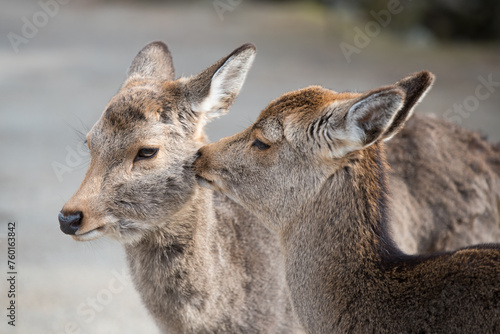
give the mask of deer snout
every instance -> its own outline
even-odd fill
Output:
[[[200,148],[195,155],[195,159],[193,164],[195,172],[198,176],[204,176],[201,174],[207,174],[207,168],[209,164],[209,159],[210,154],[207,153],[207,148],[205,148],[209,145],[207,145]]]
[[[218,171],[220,170],[220,164],[210,151],[211,149],[211,144],[201,147],[195,155],[196,159],[194,162],[194,170],[196,174],[196,178],[199,185],[206,188],[210,189],[224,192],[226,188],[224,187]]]
[[[83,213],[80,211],[72,212],[64,214],[62,210],[59,214],[58,219],[60,224],[60,228],[63,233],[70,235],[75,235],[78,230],[81,226],[83,217]]]
[[[195,161],[202,157],[202,148],[200,148],[196,153],[194,157],[195,159]]]
[[[89,193],[86,186],[82,186],[63,207],[58,217],[61,231],[66,234],[70,235],[76,240],[82,241],[91,240],[103,236],[105,231],[104,226],[109,222],[113,221],[113,217],[106,214],[101,198]]]
[[[195,155],[195,160],[193,164],[196,175],[197,180],[199,185],[207,188],[211,188],[212,182],[209,177],[207,171],[207,166],[208,162],[207,158],[207,154],[204,153],[206,145],[205,147],[200,148]]]
[[[202,173],[202,167],[204,163],[204,162],[205,158],[203,154],[204,148],[205,147],[201,147],[196,153],[194,156],[194,160],[193,164],[196,174],[199,174],[201,171]]]

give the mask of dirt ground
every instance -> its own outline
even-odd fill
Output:
[[[270,101],[287,91],[318,84],[336,90],[364,90],[392,83],[409,73],[425,69],[435,72],[437,78],[434,87],[418,108],[418,112],[439,114],[472,129],[481,131],[494,141],[500,141],[500,45],[444,45],[417,34],[403,39],[390,36],[383,28],[356,45],[356,26],[363,31],[368,23],[348,20],[343,12],[328,12],[314,5],[268,5],[243,1],[222,13],[210,1],[194,6],[102,3],[97,1],[69,2],[47,12],[36,2],[0,0],[0,30],[2,34],[0,43],[0,265],[0,333],[90,333],[95,334],[158,333],[153,321],[144,308],[128,277],[123,249],[118,243],[105,239],[84,243],[75,242],[59,230],[57,215],[64,203],[77,189],[87,169],[88,152],[81,149],[82,137],[95,122],[124,79],[127,68],[137,52],[151,40],[164,40],[172,50],[177,76],[196,74],[243,43],[252,42],[258,47],[258,55],[241,94],[229,113],[208,126],[209,136],[213,141],[244,129]],[[16,327],[7,324],[8,291],[7,242],[7,223],[16,221]],[[348,61],[340,48],[343,42],[357,48]],[[40,25],[30,31],[27,22]],[[20,37],[12,43],[13,33]],[[404,10],[411,10],[410,2]]]

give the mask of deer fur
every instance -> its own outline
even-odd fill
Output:
[[[393,220],[391,226],[396,243],[405,252],[411,254],[430,253],[445,250],[453,250],[470,245],[481,243],[500,242],[500,145],[489,143],[478,134],[462,128],[434,116],[428,116],[415,113],[408,121],[403,129],[390,140],[386,142],[386,153],[390,168],[388,175],[391,197]]]
[[[286,263],[286,274],[295,310],[306,332],[311,333],[496,333],[500,331],[500,244],[473,246],[450,252],[425,255],[406,255],[393,242],[389,229],[391,220],[387,171],[383,141],[388,140],[401,130],[416,104],[428,90],[433,80],[433,75],[425,71],[410,76],[395,84],[363,93],[338,93],[319,87],[311,87],[286,94],[271,103],[252,126],[240,133],[201,148],[194,163],[200,184],[222,192],[252,212],[270,229],[278,234]]]
[[[124,245],[132,278],[144,304],[154,318],[162,333],[297,333],[301,331],[293,313],[277,239],[247,211],[224,197],[197,185],[192,167],[194,153],[206,142],[203,127],[207,121],[226,112],[238,94],[255,55],[255,47],[250,44],[244,45],[194,77],[175,79],[171,55],[166,45],[160,41],[146,46],[133,61],[126,80],[119,92],[113,97],[100,118],[87,135],[91,158],[88,171],[79,189],[64,206],[59,217],[62,230],[77,240],[84,241],[106,236],[117,239]]]

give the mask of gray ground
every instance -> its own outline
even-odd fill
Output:
[[[87,152],[78,150],[81,139],[75,130],[85,133],[98,118],[107,102],[119,88],[131,60],[144,45],[153,40],[165,40],[173,53],[177,75],[193,75],[245,42],[255,42],[259,52],[241,95],[228,115],[212,123],[208,130],[212,141],[244,129],[272,99],[287,91],[318,84],[337,90],[363,90],[391,83],[412,72],[427,68],[437,75],[437,83],[417,110],[442,115],[455,104],[470,103],[471,114],[461,116],[453,111],[448,115],[466,127],[484,132],[491,140],[500,141],[500,86],[492,87],[489,96],[481,100],[474,98],[480,77],[500,82],[500,55],[498,45],[439,45],[416,34],[403,40],[392,38],[383,30],[347,62],[338,45],[343,41],[353,45],[354,26],[364,27],[365,22],[351,21],[339,13],[327,13],[312,5],[277,6],[257,5],[243,1],[231,11],[218,15],[211,1],[193,7],[129,5],[103,5],[95,1],[76,1],[60,6],[59,11],[15,53],[7,37],[9,31],[22,35],[23,16],[32,21],[41,8],[36,2],[0,0],[0,65],[0,310],[0,333],[157,333],[154,323],[143,307],[126,273],[124,253],[120,245],[110,239],[78,244],[59,230],[56,214],[82,181],[87,165]],[[7,326],[7,254],[6,237],[8,220],[17,222],[17,265],[16,327]],[[54,166],[66,166],[66,174],[55,173]],[[481,87],[479,93],[484,95],[488,92]]]

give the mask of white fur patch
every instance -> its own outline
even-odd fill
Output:
[[[220,116],[226,112],[228,108],[228,98],[235,97],[241,89],[255,57],[255,53],[254,50],[246,50],[239,54],[235,55],[230,58],[216,71],[211,80],[209,95],[199,103],[193,105],[192,109],[198,112],[205,113],[210,118],[214,118]]]
[[[81,234],[73,235],[72,238],[78,241],[88,241],[92,240],[97,239],[103,236],[104,234],[102,230],[95,229],[88,232]]]

